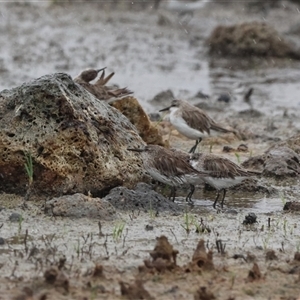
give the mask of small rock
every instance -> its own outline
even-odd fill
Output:
[[[169,104],[169,102],[170,102],[174,99],[174,95],[172,91],[171,90],[167,90],[159,93],[155,96],[154,97],[150,102],[152,102],[163,105]]]
[[[5,239],[1,237],[0,238],[0,245],[4,245],[5,243]]]
[[[237,149],[237,151],[242,152],[248,152],[248,146],[244,144],[240,144]]]
[[[145,226],[145,230],[148,231],[152,231],[154,227],[151,225],[148,224]]]
[[[222,152],[227,153],[234,152],[235,150],[233,147],[229,146],[224,146]]]
[[[222,94],[218,97],[217,101],[222,102],[229,103],[231,99],[230,95],[227,93],[226,94]]]
[[[243,225],[247,225],[256,223],[257,221],[257,217],[255,213],[249,213],[246,217],[245,215],[245,220],[243,221]]]
[[[290,202],[286,202],[283,208],[283,210],[298,211],[300,211],[300,202],[292,201],[288,201]]]
[[[193,97],[196,98],[205,99],[209,99],[210,97],[210,96],[206,94],[201,91],[200,91]]]
[[[12,213],[9,217],[9,220],[12,222],[20,222],[22,219],[23,218],[21,214],[16,213]]]

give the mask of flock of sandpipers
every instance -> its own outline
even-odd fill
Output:
[[[203,153],[199,152],[195,153],[198,145],[204,136],[209,135],[213,132],[218,133],[218,132],[225,133],[229,132],[236,133],[234,130],[227,129],[217,123],[204,111],[197,107],[192,105],[185,101],[176,99],[172,101],[171,105],[161,110],[169,112],[169,121],[177,130],[180,133],[188,138],[196,141],[195,145],[190,149],[189,153],[176,149],[169,149],[156,145],[148,145],[142,148],[128,148],[128,150],[139,152],[142,158],[144,168],[149,175],[155,180],[171,187],[171,191],[170,198],[174,201],[177,187],[183,185],[190,185],[191,189],[185,200],[192,203],[192,197],[196,185],[206,183],[217,190],[217,194],[213,206],[215,208],[222,192],[223,193],[220,201],[222,209],[227,189],[240,183],[249,177],[258,174],[259,172],[246,170],[241,167],[230,160],[216,155]],[[121,89],[113,89],[106,86],[105,85],[114,73],[105,78],[104,69],[94,70],[90,69],[83,72],[73,80],[82,85],[89,90],[89,82],[95,79],[100,71],[103,73],[93,86],[98,87],[99,99],[105,99],[113,97],[118,98],[133,93],[125,88]]]

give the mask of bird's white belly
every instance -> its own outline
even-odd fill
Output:
[[[206,183],[218,190],[225,189],[229,188],[241,183],[241,182],[247,178],[248,177],[235,177],[234,179],[232,178],[219,178],[209,177],[205,177],[204,179]]]
[[[176,116],[172,111],[170,114],[170,121],[172,124],[177,130],[179,132],[183,135],[191,139],[192,139],[196,140],[203,136],[205,135],[201,132],[188,126],[184,119],[180,116]]]

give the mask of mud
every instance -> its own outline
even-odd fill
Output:
[[[22,197],[4,193],[0,195],[0,239],[5,242],[0,244],[1,294],[2,299],[125,299],[145,298],[160,299],[299,299],[299,250],[300,246],[299,211],[283,211],[284,203],[299,203],[299,176],[285,181],[262,177],[257,179],[261,188],[254,192],[253,188],[229,191],[226,197],[224,210],[213,210],[215,191],[198,188],[193,198],[194,206],[185,204],[186,190],[179,191],[174,204],[147,188],[145,193],[149,198],[130,190],[123,191],[135,197],[128,210],[123,210],[121,188],[114,189],[109,196],[116,207],[113,221],[100,218],[47,216],[44,212],[44,203],[30,201],[24,206]],[[298,36],[290,33],[299,20],[298,3],[284,2],[277,5],[256,9],[244,3],[208,3],[188,21],[166,10],[153,11],[150,7],[120,5],[89,3],[54,5],[48,2],[1,4],[1,78],[0,89],[6,89],[49,73],[60,72],[68,73],[73,77],[87,67],[107,67],[109,72],[116,71],[112,83],[130,88],[147,113],[156,114],[159,109],[170,104],[167,97],[182,97],[203,106],[214,119],[240,131],[241,139],[229,136],[207,138],[201,145],[199,150],[221,155],[240,163],[252,157],[261,155],[274,144],[299,133],[300,123],[297,112],[300,104],[299,97],[300,63],[286,59],[265,58],[241,59],[213,59],[208,56],[205,41],[214,28],[221,24],[231,25],[240,22],[265,21],[287,39],[299,44]],[[158,238],[164,235],[177,253],[175,267],[161,271],[156,268],[145,269],[144,261],[151,260]],[[157,126],[161,126],[166,140],[173,146],[187,151],[195,143],[182,137],[159,119]],[[237,150],[240,143],[247,144],[248,152],[222,152],[225,145]],[[245,218],[254,212],[257,220],[252,224],[243,224]],[[216,101],[221,94],[229,94],[230,102]],[[249,102],[244,97],[250,86],[254,88]],[[21,215],[15,223],[8,220],[13,213]],[[131,209],[135,204],[145,202],[143,209]],[[200,268],[204,258],[211,268]],[[169,90],[164,96],[153,98],[160,93]],[[156,267],[164,264],[157,258]],[[194,255],[200,240],[198,255]],[[157,202],[148,200],[157,196]],[[157,215],[156,207],[162,209]],[[209,97],[198,96],[206,93]],[[160,189],[161,194],[168,194]]]

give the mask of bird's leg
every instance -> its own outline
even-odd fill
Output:
[[[190,149],[189,153],[194,153],[198,145],[202,140],[201,136],[197,141],[196,139],[196,142],[194,146]]]
[[[226,193],[226,189],[223,189],[223,197],[221,203],[221,208],[223,208],[223,205]]]
[[[218,191],[215,201],[213,205],[213,208],[216,209],[216,204],[218,200],[220,195],[220,191],[218,189]]]
[[[195,186],[191,184],[190,183],[190,188],[191,188],[189,193],[188,194],[186,198],[186,202],[192,202],[192,198],[191,200],[193,194],[195,190]]]
[[[174,202],[175,201],[176,191],[176,187],[175,186],[171,186],[171,191],[169,197],[169,199],[173,201]]]

